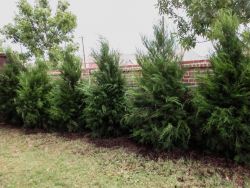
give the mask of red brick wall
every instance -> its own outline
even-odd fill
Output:
[[[197,85],[196,77],[197,73],[203,73],[208,71],[211,67],[211,65],[209,61],[207,60],[197,60],[193,61],[183,61],[182,63],[183,69],[184,67],[186,71],[184,76],[183,78],[183,82],[189,85],[193,86]]]
[[[184,76],[183,78],[183,82],[191,86],[195,86],[197,85],[196,78],[196,74],[198,73],[207,72],[211,67],[211,65],[209,61],[207,60],[194,60],[192,61],[185,61],[181,62],[182,66],[186,71]],[[139,65],[124,65],[126,66],[121,66],[121,67],[126,78],[129,82],[130,85],[133,85],[134,79],[136,77],[140,76],[141,74],[141,69]],[[92,72],[96,70],[96,68],[89,68],[83,71],[83,76],[86,77],[92,74]]]
[[[6,60],[6,55],[1,53],[0,54],[0,68],[5,64]]]
[[[182,66],[186,71],[184,76],[183,78],[183,82],[191,86],[195,86],[197,85],[196,76],[197,73],[207,72],[211,67],[211,65],[209,61],[207,60],[196,60],[192,61],[185,61],[181,62]],[[125,65],[120,67],[122,69],[126,79],[127,80],[129,85],[131,86],[135,86],[135,78],[140,76],[141,74],[141,67],[138,65]],[[83,70],[82,74],[84,78],[89,78],[89,77],[97,68],[95,67],[91,67],[93,68],[88,68],[84,70]],[[51,75],[57,75],[61,73],[58,71],[53,71],[52,70]]]

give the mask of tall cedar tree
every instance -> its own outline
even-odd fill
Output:
[[[187,148],[190,136],[190,131],[186,121],[187,114],[184,108],[187,101],[186,94],[187,96],[187,87],[182,83],[182,79],[184,72],[180,65],[181,58],[175,54],[176,44],[174,38],[165,31],[164,25],[161,21],[160,25],[154,25],[154,37],[151,41],[143,36],[143,43],[146,48],[147,53],[138,53],[137,60],[142,69],[142,76],[139,80],[139,87],[133,93],[133,103],[134,107],[130,115],[126,116],[128,123],[132,126],[133,130],[132,136],[141,143],[152,145],[158,149],[171,149],[176,147]]]
[[[52,122],[51,128],[56,130],[63,131],[75,132],[80,130],[83,128],[84,122],[82,118],[82,112],[85,106],[85,96],[81,88],[84,87],[83,83],[81,80],[81,63],[79,58],[74,55],[74,51],[75,51],[72,47],[68,47],[64,53],[63,58],[63,63],[60,70],[61,72],[59,80],[55,80],[54,87],[50,95],[51,97],[51,105],[50,114]]]
[[[39,61],[35,64],[28,68],[26,72],[22,73],[19,77],[20,85],[17,91],[17,96],[16,100],[17,110],[18,113],[21,117],[26,128],[47,128],[48,113],[49,105],[48,95],[51,89],[51,85],[50,78],[47,73],[47,67],[44,62]]]
[[[18,78],[22,71],[26,70],[25,69],[23,64],[19,58],[19,56],[9,49],[6,52],[7,60],[5,66],[1,69],[0,70],[0,119],[7,122],[16,123],[21,123],[21,120],[18,114],[17,114],[15,101],[17,94],[17,90],[19,86],[19,80]]]
[[[212,71],[202,78],[196,94],[194,100],[198,110],[197,115],[197,120],[202,130],[203,137],[202,140],[206,142],[200,142],[210,150],[220,153],[239,162],[250,162],[250,80],[250,58],[244,47],[244,43],[238,35],[239,23],[237,16],[230,11],[220,11],[220,19],[214,22],[211,35],[216,41],[216,52],[210,59],[212,66]]]
[[[120,69],[119,68],[119,53],[110,50],[109,45],[106,41],[102,40],[100,43],[100,52],[93,51],[92,55],[95,61],[98,66],[98,71],[94,75],[94,84],[89,88],[88,92],[88,96],[86,102],[87,106],[85,110],[86,119],[87,123],[87,127],[92,131],[92,135],[96,137],[106,137],[117,136],[123,134],[126,130],[124,126],[122,125],[121,120],[124,115],[126,109],[125,98],[125,82]]]

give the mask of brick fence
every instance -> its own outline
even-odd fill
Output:
[[[182,63],[182,67],[185,68],[186,71],[183,77],[183,82],[189,85],[195,86],[196,84],[197,86],[196,75],[198,73],[204,73],[208,71],[211,67],[211,65],[209,61],[207,60],[196,60],[192,61],[183,61]]]
[[[191,61],[182,61],[181,63],[182,67],[186,70],[184,75],[183,78],[183,82],[191,86],[193,86],[197,85],[196,77],[196,73],[203,73],[208,71],[211,67],[209,60],[193,60]],[[125,77],[128,82],[129,85],[134,86],[135,84],[135,78],[140,76],[141,74],[141,67],[137,64],[129,64],[127,65],[121,65],[121,68]],[[87,68],[82,70],[82,76],[89,79],[92,74],[97,68],[96,64],[95,66],[89,66],[92,68]],[[0,69],[6,62],[6,55],[2,53],[0,53]],[[57,75],[61,73],[58,71],[51,71],[50,74],[53,75]]]
[[[196,76],[197,73],[204,73],[208,71],[211,67],[209,60],[194,60],[192,61],[182,61],[181,64],[184,69],[185,69],[185,73],[183,77],[183,82],[190,86],[195,86],[197,85]],[[129,86],[135,86],[136,84],[135,82],[136,78],[141,76],[141,67],[137,64],[131,64],[129,65],[121,65],[121,68]],[[97,66],[92,66],[92,68],[87,68],[82,70],[82,74],[83,78],[91,80],[91,76],[96,69],[97,71]],[[61,73],[58,71],[53,71],[49,74],[53,75],[57,75]]]
[[[3,67],[3,66],[6,62],[6,55],[2,53],[0,53],[0,68]]]
[[[183,78],[183,82],[191,86],[193,86],[197,85],[196,78],[196,74],[199,73],[203,73],[208,71],[211,67],[209,60],[194,60],[192,61],[182,61],[181,63],[182,67],[186,70]],[[135,79],[137,77],[141,75],[141,68],[138,64],[135,64],[131,65],[122,65],[121,68],[127,81],[128,81],[129,85],[134,85]],[[95,68],[88,68],[84,70],[83,71],[83,77],[88,77],[97,69]]]

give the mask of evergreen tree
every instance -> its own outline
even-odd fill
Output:
[[[119,68],[119,56],[117,52],[111,51],[107,42],[103,40],[101,42],[100,52],[96,52],[94,51],[92,55],[95,61],[98,66],[98,71],[94,75],[95,83],[89,88],[88,92],[88,96],[86,102],[87,106],[85,110],[86,119],[87,123],[87,127],[92,131],[93,136],[102,137],[117,136],[123,134],[126,128],[121,124],[121,120],[125,112],[126,107],[125,100],[125,82],[120,69]]]
[[[187,147],[190,135],[190,131],[186,122],[187,114],[185,110],[185,105],[188,100],[187,95],[187,87],[182,83],[182,79],[184,72],[180,65],[181,59],[175,54],[176,44],[174,38],[165,31],[164,24],[161,22],[159,26],[154,26],[154,39],[150,40],[144,37],[143,39],[143,43],[146,48],[147,53],[138,53],[137,60],[142,69],[142,76],[139,80],[139,86],[133,93],[133,103],[134,107],[130,115],[126,116],[127,122],[131,125],[133,130],[132,135],[135,139],[142,143],[150,144],[159,149],[171,149],[175,147],[180,147],[185,148]]]
[[[26,72],[22,73],[19,77],[20,86],[17,91],[17,96],[16,100],[17,110],[18,113],[21,117],[26,128],[47,128],[48,113],[49,105],[48,95],[51,89],[50,79],[47,73],[47,67],[44,62],[38,61],[36,65],[32,65],[32,67],[29,67]]]
[[[17,89],[19,86],[19,81],[18,77],[21,73],[21,72],[25,70],[24,66],[21,61],[20,62],[19,56],[9,49],[6,52],[7,59],[6,64],[1,70],[0,68],[0,119],[1,119],[8,122],[15,123],[21,123],[19,115],[17,114],[15,101],[17,94]]]
[[[51,93],[51,105],[50,114],[52,122],[52,127],[57,130],[75,132],[82,128],[84,124],[82,117],[82,112],[85,106],[85,96],[83,90],[82,92],[82,87],[84,87],[84,83],[81,80],[81,66],[80,59],[74,55],[75,50],[71,47],[68,47],[64,53],[63,58],[64,60],[60,70],[61,72],[60,79],[55,81],[55,85]]]
[[[210,61],[212,65],[212,71],[200,79],[200,84],[195,95],[194,102],[197,107],[197,122],[199,122],[203,136],[202,140],[203,140],[202,144],[212,151],[218,152],[240,162],[250,162],[250,80],[250,58],[244,47],[244,43],[238,35],[239,23],[238,17],[230,11],[224,10],[220,12],[220,19],[214,22],[212,29],[211,35],[214,39],[216,50],[215,54],[211,57]]]

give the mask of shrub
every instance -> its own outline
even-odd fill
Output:
[[[133,107],[130,114],[127,115],[125,119],[132,127],[132,136],[137,140],[142,143],[153,145],[155,148],[162,149],[171,149],[175,147],[187,148],[190,135],[190,131],[186,122],[187,114],[185,110],[185,104],[188,100],[187,95],[187,87],[182,83],[182,79],[184,72],[180,66],[180,58],[175,53],[176,44],[173,37],[164,31],[165,29],[162,23],[158,26],[154,26],[154,40],[149,40],[144,37],[143,42],[147,52],[138,54],[137,60],[142,69],[142,77],[139,79],[138,88],[134,90],[132,97]]]
[[[202,136],[202,145],[211,151],[220,153],[239,162],[250,162],[250,91],[250,58],[245,52],[243,42],[238,35],[238,31],[239,25],[238,18],[229,11],[220,12],[220,20],[218,20],[214,23],[211,35],[214,39],[216,44],[216,53],[211,57],[210,61],[212,65],[212,71],[200,79],[200,85],[197,90],[194,100],[197,108],[197,121],[202,123],[200,124]]]
[[[93,52],[93,56],[98,67],[98,71],[94,75],[94,83],[89,89],[87,95],[85,114],[86,116],[87,126],[92,132],[92,136],[103,137],[117,136],[125,133],[125,127],[121,124],[121,120],[125,112],[126,107],[124,93],[125,95],[125,84],[123,76],[122,78],[122,73],[119,67],[119,55],[115,52],[110,50],[108,43],[102,39],[101,44],[100,52]]]
[[[8,122],[15,123],[21,123],[19,115],[17,114],[15,101],[17,94],[17,89],[19,86],[19,81],[18,77],[24,69],[24,67],[22,63],[19,58],[19,56],[9,49],[6,52],[7,59],[6,64],[1,70],[0,68],[0,119],[1,119]]]
[[[82,113],[84,109],[85,105],[85,95],[83,91],[82,92],[82,87],[84,87],[84,83],[81,80],[81,66],[80,59],[74,55],[74,48],[68,47],[64,53],[63,62],[60,70],[61,72],[59,80],[55,80],[55,85],[50,95],[51,97],[51,104],[50,115],[52,122],[52,128],[62,131],[67,131],[74,132],[78,131],[83,128],[84,122]]]
[[[32,67],[29,67],[26,72],[22,73],[19,78],[20,85],[17,91],[17,97],[16,101],[17,109],[18,114],[21,116],[24,123],[24,127],[29,128],[47,128],[47,124],[49,104],[48,95],[51,89],[51,85],[49,76],[47,74],[47,67],[42,61],[36,61],[36,65],[32,65]]]

